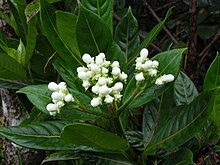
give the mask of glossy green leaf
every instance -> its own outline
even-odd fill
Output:
[[[205,92],[200,95],[188,105],[181,106],[174,109],[174,113],[176,111],[173,116],[170,120],[168,120],[164,126],[156,132],[155,133],[147,147],[144,149],[150,154],[152,154],[155,150],[159,148],[159,147],[167,149],[171,149],[177,147],[181,145],[194,136],[202,129],[208,118],[211,112],[211,108],[213,107],[213,91],[207,91],[209,92]]]
[[[160,95],[169,88],[169,84],[167,84],[162,86],[158,86],[153,84],[149,82],[145,83],[147,85],[142,85],[140,89],[137,89],[136,82],[135,78],[133,77],[130,81],[125,90],[124,96],[123,99],[123,104],[127,104],[127,107],[131,108],[135,108],[144,104],[145,104]],[[180,69],[182,58],[182,56],[183,52],[187,49],[174,49],[172,50],[171,50],[160,53],[154,57],[153,56],[153,60],[158,60],[159,64],[158,71],[158,77],[164,74],[173,74],[175,78],[178,74]],[[122,105],[123,108],[126,105]]]
[[[161,165],[183,165],[196,164],[193,161],[193,155],[192,151],[191,151],[188,149],[184,149],[180,150],[174,153],[169,156],[168,156],[167,160]]]
[[[219,116],[220,114],[220,58],[219,54],[218,54],[213,62],[210,66],[206,74],[204,82],[204,86],[203,87],[205,91],[215,89],[217,88],[216,93],[215,91],[214,105],[212,113],[210,117],[210,118],[214,124],[219,126],[220,124]]]
[[[17,51],[15,55],[18,55],[15,57],[16,61],[17,61],[23,66],[25,66],[25,62],[26,52],[25,47],[22,41],[20,39],[20,42],[18,46]]]
[[[114,38],[116,42],[121,48],[125,57],[126,61],[126,63],[129,61],[131,56],[133,56],[138,48],[139,46],[139,38],[138,23],[136,19],[133,15],[130,7],[127,12],[122,18],[118,24],[115,31],[115,35]]]
[[[52,92],[48,89],[47,85],[32,85],[25,87],[19,90],[18,93],[22,93],[27,95],[28,99],[30,100],[32,104],[36,106],[36,108],[37,108],[43,112],[47,114],[49,114],[47,110],[46,109],[47,104],[51,103],[52,101],[50,96]]]
[[[179,105],[183,105],[191,103],[198,95],[198,92],[194,84],[187,75],[182,72],[180,72],[176,79],[174,83],[174,96],[177,107]]]
[[[26,75],[26,73],[22,66],[15,60],[9,56],[4,54],[5,53],[0,52],[0,78],[14,80],[23,80],[27,78]]]
[[[28,85],[28,84],[22,81],[12,80],[8,79],[0,78],[0,88],[13,89],[20,89]]]
[[[142,132],[138,131],[129,131],[125,132],[126,139],[127,139],[132,148],[139,151],[143,151],[144,147],[143,142],[143,136]]]
[[[73,14],[68,12],[58,11],[56,13],[56,17],[57,29],[63,42],[65,42],[65,43],[71,50],[75,54],[79,57],[81,57],[79,52],[77,43],[76,38],[76,31],[75,33],[76,26],[77,16]]]
[[[76,35],[79,49],[81,54],[88,53],[93,56],[95,56],[102,52],[106,53],[110,48],[112,44],[113,39],[110,31],[108,27],[102,19],[92,12],[88,10],[80,4],[79,5],[79,14],[76,26]]]
[[[77,68],[77,66],[82,65],[81,61],[80,60],[76,55],[72,53],[69,47],[63,42],[56,28],[56,17],[55,12],[51,5],[47,2],[44,0],[40,0],[40,15],[41,23],[43,27],[44,32],[45,32],[48,39],[53,47],[58,53],[61,58],[69,65],[73,67],[73,69]],[[74,64],[76,65],[73,65]]]
[[[112,21],[113,15],[113,4],[112,2],[114,1],[98,0],[81,0],[83,6],[87,9],[98,15],[100,17],[101,17],[108,26],[108,27],[111,31],[112,33],[113,29],[113,25]]]
[[[172,11],[173,8],[170,8],[167,12],[165,18],[159,23],[148,33],[146,37],[142,42],[138,49],[137,49],[136,53],[134,53],[130,61],[129,60],[129,64],[131,64],[139,54],[140,50],[145,47],[147,48],[154,40],[157,36],[163,27],[166,21],[170,15],[171,15]]]
[[[75,123],[73,124],[72,124],[65,126],[63,131],[61,135],[61,139],[68,143],[72,144],[88,146],[92,146],[108,150],[123,151],[127,150],[128,148],[128,144],[126,140],[121,138],[120,137],[109,132],[96,126],[91,125],[87,124],[79,123]]]
[[[35,18],[31,19],[28,23],[28,27],[27,38],[26,51],[25,49],[26,53],[25,56],[24,65],[27,65],[29,62],[34,52],[35,48],[35,46],[37,38],[37,28],[36,26],[37,20],[36,16]]]
[[[64,126],[71,122],[61,121],[50,121],[48,122],[41,122],[33,124],[31,124],[23,126],[17,126],[5,128],[0,128],[0,135],[21,146],[29,148],[44,150],[75,150],[94,151],[95,149],[90,147],[80,146],[64,143],[60,138],[60,134]]]
[[[102,154],[96,153],[90,153],[92,154],[84,153],[76,153],[68,151],[59,151],[61,152],[56,152],[52,154],[51,154],[44,159],[42,163],[50,162],[53,161],[72,160],[77,160],[82,163],[85,164],[96,164],[113,165],[132,165],[133,163],[128,161],[126,157],[119,153],[100,153]]]

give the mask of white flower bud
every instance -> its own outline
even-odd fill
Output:
[[[151,77],[152,75],[152,77],[157,75],[157,69],[150,69],[149,71],[148,69],[148,73]]]
[[[63,107],[65,105],[63,101],[60,101],[56,103],[59,108]]]
[[[142,65],[144,66],[142,66],[145,71],[146,71],[152,68],[153,64],[154,63],[150,60],[148,60]]]
[[[104,96],[110,93],[111,91],[112,90],[105,85],[103,85],[99,87],[98,93],[102,96]]]
[[[108,71],[110,70],[106,69],[108,68],[102,67],[102,74],[108,74]]]
[[[91,66],[90,64],[91,71],[96,73],[100,71],[100,69],[98,65],[94,64],[92,64]]]
[[[71,94],[67,94],[64,99],[66,102],[73,102],[74,100],[73,96]]]
[[[56,91],[51,94],[51,98],[54,100],[62,100],[64,96],[65,95],[61,92],[58,92]]]
[[[102,58],[104,60],[106,58],[104,53],[98,53],[100,54],[96,57]]]
[[[57,104],[49,103],[46,107],[46,108],[49,112],[53,111],[57,111],[58,109],[58,108]]]
[[[59,90],[63,91],[66,91],[67,90],[67,86],[65,82],[61,82],[58,84]]]
[[[93,74],[93,72],[91,71],[87,71],[86,73],[87,79],[91,78]]]
[[[122,72],[119,76],[121,80],[126,80],[128,76],[127,75],[126,73]]]
[[[148,49],[144,48],[140,51],[140,56],[143,58],[147,58],[149,53]]]
[[[88,78],[86,72],[84,71],[80,71],[82,72],[78,72],[78,77],[82,80],[86,80]]]
[[[114,89],[118,91],[119,92],[123,90],[123,84],[121,82],[117,82],[114,86]]]
[[[82,86],[87,90],[90,86],[91,85],[89,81],[88,80],[84,80]]]
[[[142,58],[138,57],[137,57],[135,61],[137,62],[135,63],[140,62],[142,63],[143,62]]]
[[[56,114],[56,110],[55,112],[53,111],[49,111],[49,113],[51,116],[55,116]]]
[[[120,68],[116,67],[115,66],[112,70],[112,75],[117,76],[119,75],[121,71]]]
[[[143,72],[139,72],[141,73],[136,74],[135,78],[137,82],[138,81],[139,82],[145,80],[145,78],[143,74]]]
[[[101,104],[101,100],[98,96],[98,98],[93,98],[91,101],[91,105],[94,107],[96,107],[100,105]]]
[[[103,66],[107,68],[109,67],[110,63],[110,61],[104,61],[104,62]]]
[[[159,66],[159,62],[156,60],[155,59],[152,63],[153,65],[152,66],[153,68],[157,68]]]
[[[141,62],[137,62],[136,64],[136,68],[134,69],[141,70],[143,64]]]
[[[112,96],[108,95],[104,97],[106,98],[105,99],[104,102],[107,103],[111,103],[115,100],[114,99]]]
[[[121,100],[121,99],[123,95],[119,94],[115,94],[114,96],[116,100]]]
[[[100,86],[96,84],[96,85],[93,86],[91,90],[92,90],[93,93],[98,94],[99,88]]]
[[[87,64],[94,62],[93,61],[92,57],[88,54],[86,53],[82,56],[82,60]]]
[[[108,77],[108,81],[107,84],[112,84],[113,82],[113,78]]]
[[[171,82],[174,80],[174,76],[172,74],[168,74],[167,76],[166,74],[166,80],[165,81],[166,83]]]
[[[98,82],[96,82],[100,85],[104,85],[107,84],[108,80],[108,78],[103,77],[99,77]]]
[[[97,55],[95,61],[98,66],[102,66],[104,63],[104,59],[98,56]]]
[[[119,62],[117,61],[113,61],[112,65],[111,63],[112,68],[116,67],[120,67]]]
[[[160,77],[156,79],[155,84],[158,85],[163,85],[164,83],[161,79],[161,77]]]
[[[77,73],[82,71],[86,71],[88,69],[84,67],[78,67],[77,69]]]
[[[58,85],[54,82],[50,82],[48,85],[48,89],[51,91],[55,91],[59,90],[59,89]]]

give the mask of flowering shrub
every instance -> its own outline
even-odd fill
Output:
[[[42,29],[48,40],[53,48],[50,47],[52,54],[49,58],[58,74],[57,79],[47,84],[32,84],[20,89],[16,92],[25,94],[34,107],[27,107],[33,109],[25,124],[18,126],[0,129],[0,134],[16,144],[30,148],[56,151],[47,157],[43,162],[66,160],[73,160],[77,163],[90,164],[154,164],[159,160],[166,164],[174,161],[176,165],[184,159],[188,164],[192,163],[192,152],[184,147],[200,132],[211,115],[212,122],[218,123],[216,116],[212,114],[213,105],[217,104],[213,99],[217,94],[214,90],[212,79],[208,73],[205,83],[206,90],[198,95],[197,89],[188,77],[180,70],[184,53],[186,52],[186,48],[177,48],[162,52],[154,56],[148,52],[148,48],[162,28],[171,13],[171,8],[164,19],[149,32],[144,40],[140,42],[137,21],[130,8],[114,29],[112,19],[113,7],[112,1],[94,1],[86,0],[78,1],[78,14],[60,11],[55,12],[53,6],[45,0],[41,0],[33,6],[37,8],[30,13],[29,22],[35,20],[37,11],[39,10],[40,22],[38,26],[42,25]],[[30,72],[27,64],[20,66],[17,61],[10,59],[18,68],[19,74],[13,77],[17,80],[29,77],[33,82],[32,75],[24,76],[24,66]],[[32,6],[27,6],[26,12],[31,12]],[[31,59],[25,56],[25,63]],[[176,157],[182,157],[176,161],[172,159]],[[41,49],[36,48],[36,54]],[[168,153],[169,157],[163,158]],[[215,68],[209,72],[215,72]]]

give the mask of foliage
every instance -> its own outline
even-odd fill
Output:
[[[208,127],[214,127],[219,129],[219,89],[220,79],[219,54],[207,72],[204,84],[204,91],[199,93],[191,80],[181,69],[183,59],[186,49],[178,47],[161,52],[149,59],[146,54],[145,61],[155,62],[157,75],[149,74],[144,81],[139,82],[137,76],[137,59],[143,55],[142,50],[146,50],[159,34],[163,26],[171,14],[172,8],[168,10],[164,19],[153,28],[144,39],[140,41],[138,22],[133,13],[132,8],[128,8],[125,14],[115,27],[113,20],[113,6],[112,1],[102,1],[83,0],[76,2],[78,12],[67,12],[56,10],[52,4],[56,1],[36,0],[27,5],[25,1],[9,1],[12,14],[10,18],[5,17],[16,33],[20,40],[15,40],[12,45],[11,39],[1,34],[0,43],[0,88],[18,89],[18,95],[25,94],[33,106],[25,108],[30,112],[30,118],[26,120],[19,126],[0,128],[0,135],[10,140],[18,145],[30,148],[56,151],[44,159],[43,163],[54,161],[71,161],[75,164],[79,163],[90,164],[140,164],[153,163],[160,161],[164,164],[193,164],[193,149],[203,142],[198,137],[206,138],[211,141],[211,137],[205,136]],[[85,53],[91,55],[90,61],[98,59],[97,55],[104,53],[107,61],[113,65],[114,61],[118,61],[120,65],[120,70],[128,74],[127,82],[120,91],[123,96],[121,100],[116,98],[116,92],[114,100],[109,104],[104,103],[97,106],[89,105],[94,98],[94,93],[90,85],[86,91],[82,86],[79,68],[84,68],[92,63],[85,60]],[[52,81],[57,82],[65,81],[74,102],[70,102],[65,99],[65,104],[59,107],[60,113],[50,116],[48,104],[55,101],[51,98],[54,92],[46,84]],[[154,82],[165,75],[172,75],[173,79],[159,85]],[[109,67],[113,74],[114,67]],[[115,77],[114,84],[119,79]],[[219,137],[212,145],[218,142]],[[190,142],[195,140],[196,144]],[[106,75],[110,77],[110,72]],[[213,136],[220,133],[216,132]]]

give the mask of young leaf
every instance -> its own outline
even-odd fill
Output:
[[[82,145],[86,146],[90,146],[97,147],[103,149],[115,151],[124,151],[128,149],[128,142],[124,139],[120,138],[120,137],[109,132],[96,126],[91,125],[87,124],[79,123],[76,123],[72,124],[65,126],[63,131],[61,135],[61,139],[70,144]]]
[[[160,147],[167,149],[171,149],[179,146],[184,143],[188,140],[192,138],[196,133],[202,129],[209,116],[211,112],[212,111],[210,111],[213,106],[213,91],[207,91],[209,92],[205,92],[200,95],[192,102],[188,105],[178,107],[174,109],[177,113],[173,114],[175,115],[167,121],[166,125],[165,125],[155,133],[150,142],[145,149],[146,153],[152,154],[153,152],[154,151]]]
[[[67,143],[65,143],[60,139],[60,135],[62,128],[66,125],[70,123],[71,122],[61,121],[49,121],[45,122],[40,122],[38,123],[21,126],[16,126],[5,128],[0,128],[0,135],[21,146],[29,148],[44,150],[72,150],[95,151],[95,148],[88,147],[82,146],[78,146]]]
[[[210,117],[211,121],[218,126],[220,125],[219,114],[220,116],[220,57],[218,53],[216,57],[216,58],[210,66],[206,74],[204,82],[204,89],[205,91],[214,89],[218,88],[217,89],[215,93],[214,104],[213,110]]]
[[[2,53],[0,53],[0,78],[8,79],[13,80],[22,80],[27,79],[25,70],[23,68],[18,62],[9,56]]]
[[[83,65],[80,60],[70,49],[62,40],[56,28],[56,17],[55,12],[51,5],[46,1],[44,0],[40,0],[40,17],[42,25],[47,37],[51,44],[58,53],[60,56],[68,65],[73,66],[73,69],[76,69],[78,65]],[[73,65],[74,64],[76,65]]]
[[[108,27],[111,31],[112,33],[113,29],[112,19],[113,17],[113,5],[111,0],[110,1],[102,0],[95,1],[93,0],[82,0],[82,5],[87,9],[98,15],[100,17],[101,17],[108,26]]]
[[[47,85],[32,85],[25,87],[19,90],[18,93],[22,93],[27,95],[28,99],[30,100],[32,104],[36,106],[36,108],[37,108],[43,112],[47,114],[49,114],[49,113],[46,108],[47,104],[51,103],[52,101],[50,96],[52,92],[48,89]]]
[[[139,54],[140,50],[145,47],[147,48],[154,40],[157,36],[163,27],[166,21],[171,14],[172,13],[172,9],[174,8],[170,8],[167,12],[165,17],[164,20],[159,23],[148,33],[146,37],[137,50],[136,53],[134,53],[131,59],[128,63],[128,64],[132,64],[132,63]]]
[[[88,53],[93,56],[95,56],[102,52],[106,53],[110,48],[112,44],[113,40],[111,34],[111,33],[108,27],[102,19],[92,12],[88,10],[80,4],[79,5],[79,14],[76,26],[76,36],[78,44],[79,49],[81,54]]]
[[[116,28],[114,38],[116,42],[121,48],[125,57],[126,61],[126,64],[130,59],[130,58],[136,51],[139,46],[139,44],[138,23],[136,19],[133,15],[131,9],[132,8],[129,8],[125,16],[121,19]]]
[[[174,95],[175,101],[177,106],[182,105],[188,104],[192,102],[198,95],[198,92],[194,84],[187,75],[182,72],[180,72],[176,79],[174,83]]]
[[[76,26],[77,16],[73,14],[68,12],[58,11],[56,13],[56,17],[57,29],[59,33],[61,38],[65,43],[71,50],[71,51],[79,57],[81,57],[80,53],[79,52],[77,43],[76,38],[76,31],[75,33]]]
[[[20,41],[20,42],[18,46],[16,54],[18,56],[15,57],[18,62],[23,66],[25,66],[25,62],[26,52],[25,47],[21,40]]]

